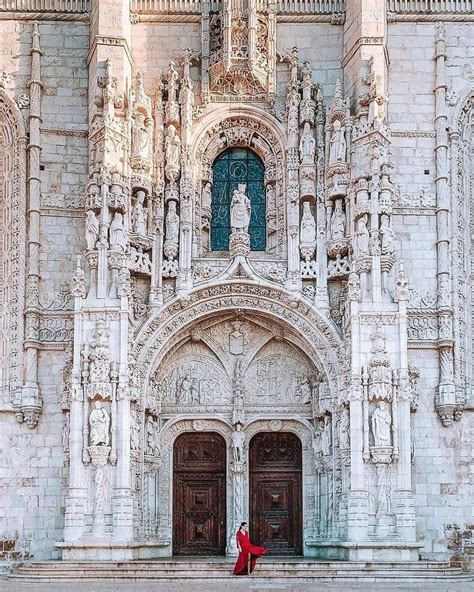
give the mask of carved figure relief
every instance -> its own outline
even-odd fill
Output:
[[[99,234],[99,222],[95,213],[93,210],[88,210],[86,216],[86,237],[87,249],[91,250],[95,249]]]
[[[374,442],[375,446],[385,447],[391,445],[391,431],[392,419],[388,404],[384,401],[381,401],[372,414],[371,423],[372,432],[374,437]]]
[[[368,215],[364,215],[358,219],[356,225],[356,229],[354,237],[354,253],[356,257],[368,256],[369,252],[369,245],[370,241],[369,232],[367,228],[368,219]]]
[[[109,431],[110,427],[110,417],[106,409],[102,405],[100,401],[94,401],[94,407],[91,412],[89,418],[90,431],[89,432],[89,441],[91,446],[101,446],[99,445],[109,446],[110,439],[110,435]]]
[[[110,244],[112,248],[123,251],[126,249],[127,241],[126,235],[124,229],[123,216],[120,212],[115,212],[110,227]]]
[[[137,192],[135,204],[134,204],[131,215],[132,227],[133,232],[144,237],[147,233],[146,228],[146,222],[148,211],[148,209],[144,207],[145,192],[141,190]]]
[[[346,142],[344,134],[344,130],[339,120],[335,120],[333,124],[333,131],[330,139],[330,143],[329,164],[334,164],[338,162],[345,162],[346,158]]]
[[[306,201],[303,205],[303,213],[301,221],[300,236],[300,241],[302,245],[314,245],[316,242],[316,223],[310,208],[310,203]]]
[[[336,240],[344,238],[345,232],[345,216],[342,205],[343,204],[341,199],[337,199],[334,206],[334,210],[331,218],[330,227],[331,239]]]
[[[232,199],[230,209],[230,221],[232,232],[238,233],[241,232],[247,233],[250,221],[251,209],[250,199],[246,195],[246,184],[239,184],[238,189],[235,190]]]

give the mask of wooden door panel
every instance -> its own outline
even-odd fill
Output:
[[[183,434],[175,443],[174,467],[173,526],[173,550],[175,555],[214,555],[225,554],[225,489],[226,485],[225,472],[225,443],[218,434],[205,434]]]
[[[251,441],[250,448],[250,511],[252,536],[256,544],[267,546],[269,555],[297,555],[302,553],[301,537],[302,533],[301,488],[301,444],[294,434],[259,434]]]

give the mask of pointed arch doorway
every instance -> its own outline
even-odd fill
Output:
[[[225,554],[226,534],[226,442],[220,434],[213,432],[183,433],[174,441],[173,458],[173,555],[194,555],[208,556]]]
[[[250,523],[251,537],[254,544],[267,546],[269,555],[302,555],[302,448],[300,439],[294,434],[289,432],[263,432],[255,435],[250,442],[249,455],[250,481]]]

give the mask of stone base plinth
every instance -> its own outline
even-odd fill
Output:
[[[384,562],[397,561],[417,561],[419,558],[419,550],[423,547],[423,543],[407,543],[392,541],[380,542],[370,541],[358,543],[354,542],[344,542],[310,541],[306,541],[305,555],[318,558],[318,559],[356,561],[380,561]]]
[[[152,559],[163,557],[168,557],[172,554],[171,547],[171,541],[167,540],[124,542],[116,541],[112,542],[103,540],[97,541],[91,539],[77,542],[58,542],[54,545],[61,551],[63,560],[72,561],[84,561],[91,560],[102,561],[125,560]]]

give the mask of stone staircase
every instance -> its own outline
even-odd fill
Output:
[[[46,561],[34,562],[17,567],[9,577],[13,580],[26,582],[89,581],[105,580],[114,581],[154,581],[169,582],[188,579],[225,581],[232,578],[233,561],[228,558],[170,558],[154,560],[86,562],[70,561]],[[291,580],[299,582],[324,581],[410,582],[471,581],[474,574],[452,567],[447,563],[423,561],[413,562],[376,562],[324,561],[304,558],[272,557],[260,560],[252,579],[257,581],[274,582],[281,580]]]

